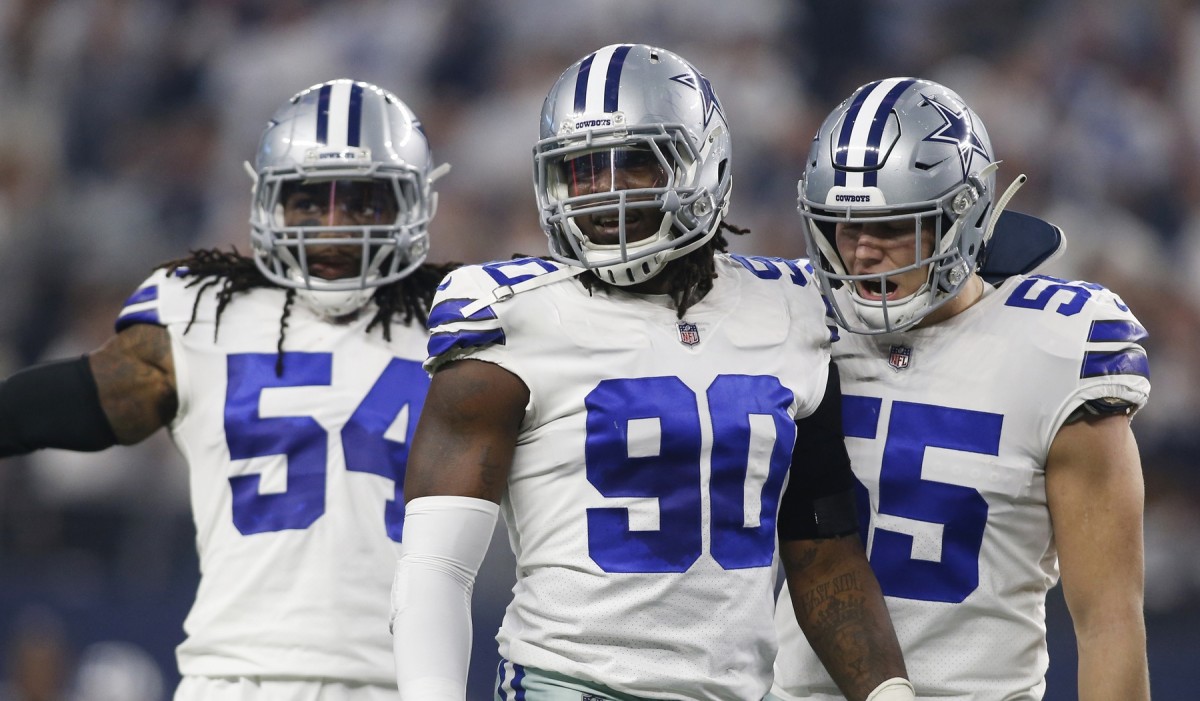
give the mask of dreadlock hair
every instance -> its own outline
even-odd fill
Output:
[[[218,335],[221,315],[235,295],[257,288],[280,288],[262,275],[252,258],[242,255],[234,246],[228,251],[213,249],[192,250],[187,257],[165,262],[157,266],[176,276],[191,278],[186,287],[199,286],[189,322],[183,333],[189,332],[195,320],[200,300],[204,292],[216,286],[217,307],[214,328],[214,342]],[[458,263],[436,264],[423,264],[403,279],[378,288],[372,298],[379,308],[366,328],[368,332],[378,326],[385,340],[391,341],[391,324],[398,316],[405,325],[411,325],[415,320],[423,326],[427,325],[428,315],[437,286],[445,275],[462,264]],[[287,289],[280,320],[280,330],[277,346],[276,375],[281,377],[283,370],[283,344],[295,295],[295,289]]]
[[[737,235],[745,235],[750,233],[749,229],[736,226],[722,220],[715,235],[704,245],[687,254],[667,267],[660,273],[668,283],[668,293],[677,309],[677,318],[682,319],[690,307],[702,299],[712,288],[716,276],[714,258],[715,252],[727,252],[728,242],[723,233],[727,232]],[[610,286],[596,275],[582,275],[579,280],[591,292],[595,286]]]

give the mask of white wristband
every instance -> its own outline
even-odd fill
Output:
[[[914,688],[910,682],[903,678],[897,677],[886,680],[874,689],[868,696],[866,701],[915,701],[916,697]]]

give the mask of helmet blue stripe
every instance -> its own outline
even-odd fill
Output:
[[[868,137],[868,149],[864,166],[872,169],[864,174],[864,186],[872,187],[877,185],[878,179],[878,171],[873,169],[879,164],[880,146],[883,131],[887,123],[887,116],[899,98],[915,81],[910,79],[898,82],[887,94],[880,105],[874,117]]]
[[[632,45],[625,45],[616,49],[609,64],[606,79],[603,111],[607,113],[615,112],[618,107],[618,98],[621,74],[626,57],[631,49]]]
[[[841,130],[838,136],[836,148],[833,155],[835,168],[835,185],[845,185],[845,174],[844,169],[846,165],[849,141],[856,121],[863,104],[867,98],[882,81],[876,81],[861,89],[848,109],[843,120]]]
[[[846,182],[846,170],[850,143],[854,129],[861,117],[860,113],[864,105],[884,81],[875,81],[859,90],[845,116],[838,136],[837,147],[834,153],[835,175],[835,185],[845,186]],[[886,117],[898,99],[915,81],[909,79],[900,81],[893,86],[884,97],[873,115],[867,142],[864,167],[869,169],[878,165],[879,145],[886,122]],[[877,185],[877,173],[869,170],[864,173],[864,186],[873,186]]]
[[[332,85],[326,84],[321,87],[318,96],[317,116],[316,139],[319,144],[328,144],[328,114]]]
[[[876,81],[861,89],[847,111],[842,123],[841,131],[838,136],[837,145],[833,155],[835,168],[835,185],[843,187],[846,183],[846,175],[845,168],[847,159],[848,147],[854,125],[864,102],[874,89],[881,81]]]
[[[347,135],[347,145],[352,146],[360,146],[362,113],[363,85],[356,83],[351,86],[349,101],[349,109]]]
[[[586,111],[586,100],[588,81],[591,66],[596,54],[594,53],[587,57],[582,61],[578,72],[574,97],[574,109],[577,114]]]

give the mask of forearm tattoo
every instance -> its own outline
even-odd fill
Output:
[[[886,608],[874,585],[864,573],[853,569],[838,568],[830,577],[791,594],[798,620],[812,647],[848,698],[864,697],[881,679],[899,675],[904,668]],[[802,569],[816,561],[816,552],[810,551],[789,560],[789,567]]]

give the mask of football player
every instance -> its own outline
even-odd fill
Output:
[[[861,534],[890,611],[918,697],[992,701],[1042,698],[1048,664],[1044,599],[1061,576],[1079,648],[1078,690],[1080,699],[1149,699],[1143,612],[1142,473],[1130,417],[1146,402],[1150,386],[1144,329],[1118,296],[1100,285],[1031,274],[1012,275],[994,287],[980,277],[1002,235],[996,223],[1023,176],[998,196],[995,155],[981,119],[956,93],[935,82],[893,77],[862,86],[828,116],[816,136],[799,189],[799,210],[816,277],[844,334],[832,351],[842,375],[844,427],[856,481]],[[782,638],[773,693],[785,699],[833,699],[841,696],[794,620],[795,597],[782,596],[776,620]]]
[[[253,168],[252,258],[225,251],[202,251],[162,266],[134,292],[117,318],[115,336],[83,358],[36,366],[16,374],[0,385],[0,455],[13,455],[47,447],[89,451],[138,442],[164,426],[187,461],[202,577],[177,655],[182,679],[175,701],[267,700],[380,701],[397,699],[392,647],[387,628],[389,590],[405,513],[402,491],[408,444],[428,386],[424,360],[426,316],[436,284],[451,267],[427,265],[428,227],[437,203],[432,184],[440,174],[416,115],[393,94],[371,84],[342,79],[313,86],[284,103],[266,125]]]
[[[548,701],[560,699],[763,699],[769,689],[776,642],[772,623],[776,557],[780,557],[795,592],[807,602],[800,620],[848,699],[913,699],[895,636],[856,533],[851,476],[840,426],[840,393],[822,301],[811,278],[792,262],[727,254],[723,231],[732,181],[730,134],[723,107],[706,77],[671,51],[644,45],[607,45],[570,66],[548,93],[534,155],[534,184],[551,259],[525,258],[458,269],[440,286],[430,317],[429,369],[433,380],[409,458],[405,547],[394,586],[394,630],[401,695],[406,699],[463,701],[470,648],[470,594],[499,512],[503,511],[516,561],[517,581],[499,635],[497,698]]]

